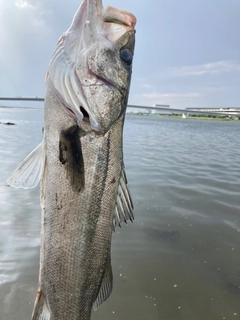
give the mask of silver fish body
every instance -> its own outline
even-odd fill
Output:
[[[48,140],[46,144],[47,162],[42,182],[44,190],[43,215],[42,255],[41,260],[40,290],[45,296],[53,319],[90,319],[91,309],[98,296],[104,277],[106,288],[101,289],[106,298],[110,294],[112,278],[110,251],[113,222],[113,217],[121,174],[123,169],[122,148],[121,138],[122,134],[123,115],[110,129],[104,136],[91,133],[81,137],[81,129],[73,122],[70,127],[64,128],[64,133],[60,132],[58,125],[55,129],[51,126],[46,133]],[[73,164],[67,169],[69,159],[74,152],[78,153],[79,159],[73,159],[73,162],[84,161],[84,188],[82,178],[82,172],[77,173]],[[66,150],[60,162],[59,143]],[[51,101],[53,97],[48,97],[47,102]],[[74,139],[80,140],[75,144]],[[59,141],[56,136],[61,137]]]
[[[42,216],[39,287],[33,313],[32,320],[90,320],[92,308],[96,308],[110,296],[112,289],[111,242],[113,229],[124,221],[133,220],[133,208],[124,169],[122,145],[122,134],[131,76],[133,49],[134,51],[135,18],[129,13],[111,8],[103,10],[101,0],[84,0],[69,29],[60,39],[50,63],[47,75],[47,87],[45,101],[44,128],[44,141],[19,166],[7,181],[8,185],[25,188],[34,187],[41,178],[41,196]]]

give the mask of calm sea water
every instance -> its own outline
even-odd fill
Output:
[[[114,278],[114,289],[110,299],[91,315],[93,320],[108,319],[125,320],[199,320],[240,319],[240,142],[240,122],[207,121],[184,119],[164,119],[135,116],[126,116],[124,139],[124,152],[126,169],[135,208],[135,222],[124,226],[113,234],[112,255]],[[27,190],[9,188],[5,186],[5,180],[21,161],[42,140],[43,110],[0,109],[0,121],[14,121],[16,126],[0,125],[0,295],[0,320],[30,320],[37,289],[39,262],[39,244],[40,222],[39,188]]]

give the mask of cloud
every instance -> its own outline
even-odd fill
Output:
[[[229,90],[229,87],[220,85],[221,86],[216,87],[212,86],[200,86],[198,87],[198,91],[200,91],[206,93],[212,93],[221,92]]]
[[[234,72],[235,73],[239,73],[240,71],[240,64],[238,61],[228,60],[224,60],[222,61],[213,62],[209,63],[200,65],[187,66],[183,66],[174,68],[170,68],[166,70],[166,71],[163,75],[171,76],[175,77],[192,76],[213,75],[217,75]]]
[[[15,3],[16,7],[23,8],[34,8],[34,6],[28,2],[26,1],[20,0],[16,0]]]

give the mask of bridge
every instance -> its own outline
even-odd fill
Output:
[[[0,100],[11,101],[39,101],[43,102],[44,100],[44,98],[40,98],[36,97],[32,98],[30,97],[31,98],[25,97],[27,98],[17,97],[0,97]]]
[[[184,109],[171,108],[167,107],[154,106],[152,107],[148,106],[128,105],[128,110],[129,108],[138,109],[144,109],[146,113],[150,113],[152,111],[156,110],[161,111],[165,111],[165,113],[181,113],[183,118],[188,118],[189,114],[200,114],[204,115],[208,114],[215,115],[220,115],[233,116],[240,117],[240,109],[239,107],[239,111],[226,111],[228,112],[220,111],[205,111],[195,110],[197,109],[191,110],[190,108]]]
[[[181,113],[183,118],[188,118],[189,114],[204,114],[219,115],[233,116],[240,117],[240,107],[236,112],[236,107],[235,110],[230,110],[226,112],[222,111],[202,111],[195,109],[197,108],[193,108],[194,110],[189,109],[191,108],[184,109],[170,108],[170,106],[168,105],[161,105],[157,104],[153,106],[127,105],[128,109],[141,109],[145,110],[146,113],[150,113],[157,110],[160,111],[165,111],[165,113]],[[43,102],[45,98],[31,97],[0,97],[0,100],[9,101],[28,101]]]

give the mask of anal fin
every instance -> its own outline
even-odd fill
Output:
[[[102,303],[108,299],[112,291],[113,283],[113,277],[112,273],[111,260],[109,256],[104,276],[99,292],[96,300],[93,305],[93,309],[96,310]]]
[[[46,302],[43,295],[41,290],[39,290],[37,294],[34,307],[32,316],[32,320],[50,320],[50,313],[47,307]]]

